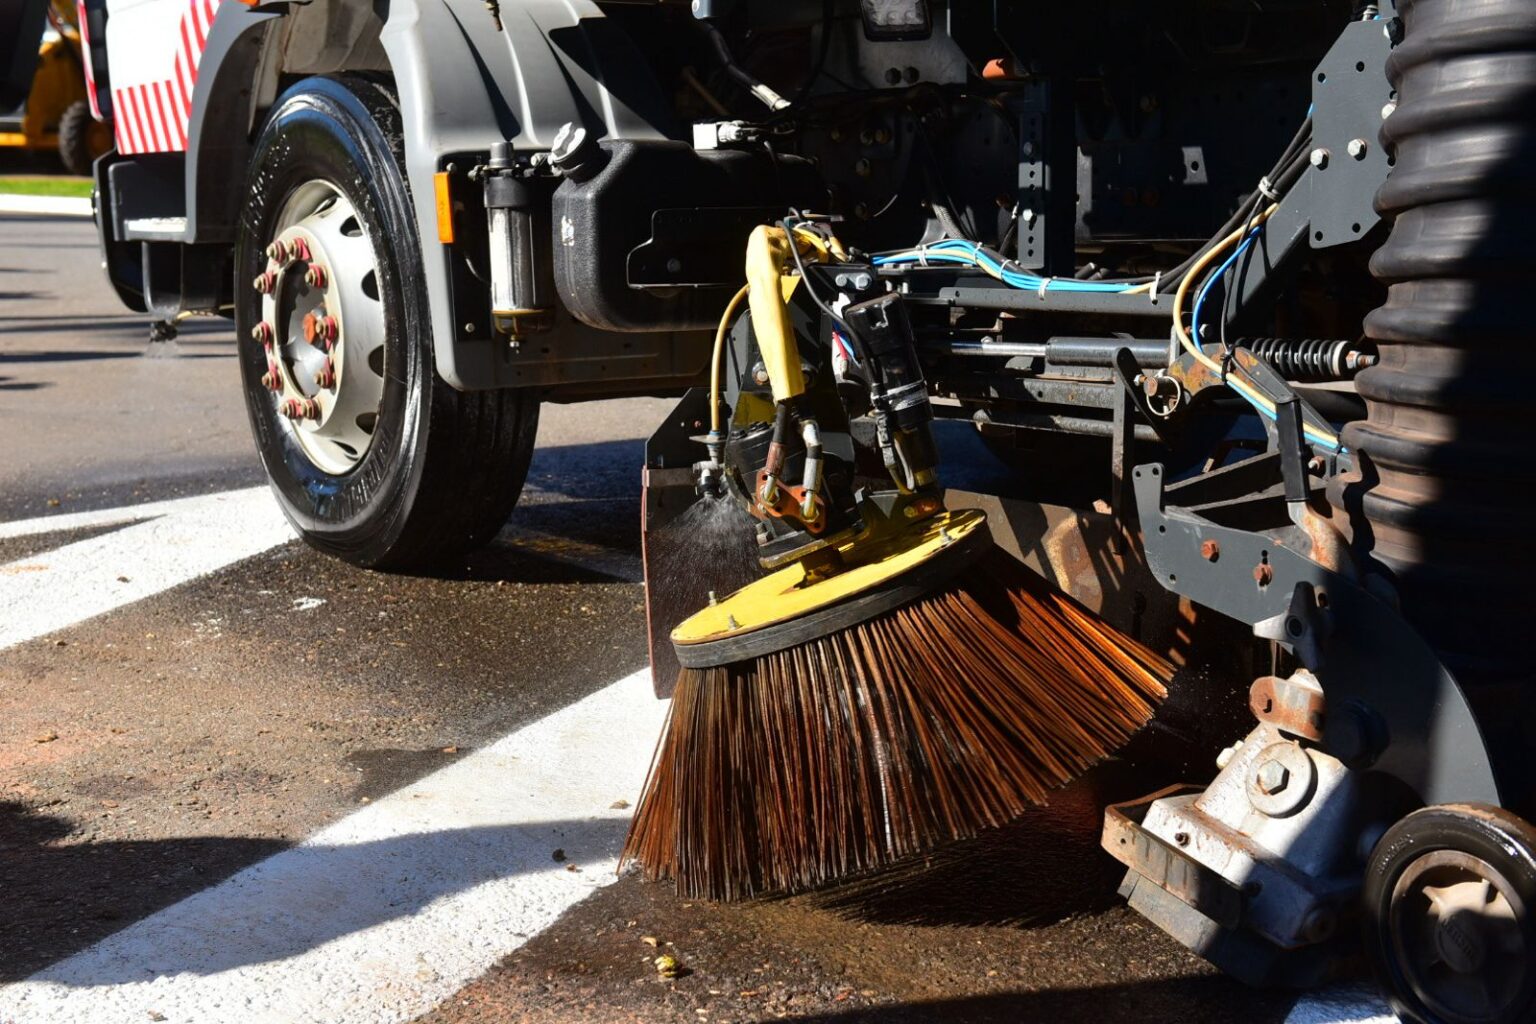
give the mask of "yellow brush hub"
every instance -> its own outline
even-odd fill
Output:
[[[806,563],[798,563],[769,574],[692,615],[673,630],[671,638],[682,665],[696,667],[723,663],[777,650],[867,619],[934,589],[990,543],[985,514],[977,510],[939,513],[900,529],[869,538],[850,541],[836,548],[842,564],[833,569],[808,570]],[[779,628],[798,624],[802,630]]]

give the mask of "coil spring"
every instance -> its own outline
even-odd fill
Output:
[[[1376,362],[1374,354],[1363,350],[1352,340],[1271,338],[1245,338],[1237,344],[1265,360],[1283,377],[1293,381],[1314,382],[1347,379],[1357,371]]]

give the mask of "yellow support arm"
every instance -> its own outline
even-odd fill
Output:
[[[786,302],[781,287],[781,279],[785,268],[792,259],[791,241],[783,228],[775,226],[757,226],[749,237],[746,255],[746,275],[749,291],[749,307],[754,329],[775,402],[782,402],[803,394],[807,387]]]

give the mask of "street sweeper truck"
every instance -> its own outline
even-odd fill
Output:
[[[352,563],[384,569],[430,565],[494,536],[518,498],[541,404],[643,394],[677,399],[645,448],[643,513],[651,661],[672,712],[625,849],[642,871],[709,899],[802,889],[873,871],[1007,822],[1107,756],[1141,765],[1148,789],[1104,808],[1103,848],[1126,867],[1121,892],[1134,908],[1225,970],[1253,984],[1313,984],[1363,956],[1405,1020],[1454,1023],[1528,1020],[1536,1001],[1536,699],[1523,635],[1533,615],[1536,232],[1536,6],[1528,0],[1082,0],[1072,3],[967,0],[82,0],[93,107],[111,116],[116,147],[93,167],[105,274],[126,305],[162,321],[197,312],[233,318],[249,421],[276,498],[307,543]]]

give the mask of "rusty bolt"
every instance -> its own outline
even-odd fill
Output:
[[[253,286],[258,293],[269,294],[274,290],[276,282],[276,274],[271,271],[266,271],[254,277]]]
[[[303,238],[295,237],[290,244],[290,254],[293,259],[303,261],[308,261],[311,257],[311,253],[306,241]]]
[[[273,241],[266,249],[265,253],[268,258],[277,264],[282,265],[287,263],[290,256],[290,252],[288,247],[281,239]]]
[[[1209,538],[1202,541],[1200,550],[1202,557],[1209,562],[1216,562],[1220,556],[1220,546],[1218,541]]]
[[[306,419],[317,419],[319,415],[319,405],[311,398],[288,398],[282,404],[281,409],[284,415],[291,419],[297,420]]]
[[[318,387],[325,389],[329,389],[335,386],[336,377],[334,361],[327,356],[322,367],[315,375],[315,382]]]
[[[1266,795],[1274,795],[1284,790],[1289,781],[1290,770],[1278,760],[1267,760],[1259,767],[1256,777],[1256,783],[1259,790]]]
[[[1263,587],[1267,587],[1273,580],[1274,574],[1272,566],[1267,563],[1260,563],[1254,567],[1253,573],[1253,577],[1258,586]]]
[[[251,331],[251,338],[266,347],[270,346],[275,338],[275,332],[271,323],[264,320],[254,325]]]
[[[325,288],[328,279],[327,273],[323,265],[317,264],[312,264],[305,273],[304,279],[306,284],[312,287],[319,288]]]
[[[339,326],[335,318],[325,313],[320,307],[305,315],[303,322],[303,330],[306,341],[313,345],[324,345],[328,350],[339,334]]]

